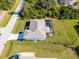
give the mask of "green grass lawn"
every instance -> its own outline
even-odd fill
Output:
[[[51,21],[53,22],[54,32],[53,41],[57,41],[55,42],[60,43],[70,44],[71,43],[70,39],[67,34],[61,22],[62,21],[56,20]],[[50,41],[51,41],[51,40],[50,39]]]
[[[75,28],[76,24],[77,25],[79,25],[79,24],[78,24],[79,20],[61,20],[62,24],[63,25],[66,32],[72,43],[74,44],[75,40],[76,42],[75,44],[79,45],[78,34]],[[76,40],[77,40],[78,41],[76,41]]]
[[[14,11],[18,5],[20,0],[15,0],[13,6],[7,13],[6,15],[5,13],[5,16],[0,24],[0,27],[5,27],[9,21],[12,15],[10,13]],[[16,2],[16,3],[15,4],[15,2]]]
[[[13,4],[13,6],[10,11],[14,11],[18,5],[20,1],[21,0],[15,0],[16,3]]]
[[[34,43],[36,42],[28,41],[9,41],[6,47],[4,47],[8,49],[5,49],[3,53],[2,52],[2,56],[9,57],[16,54],[16,53],[21,52],[35,52],[37,58],[38,57],[58,57],[60,59],[78,59],[78,58],[74,51],[73,51],[69,48],[67,48],[59,44],[54,44],[47,42],[42,41],[44,42],[39,42],[41,41]],[[9,44],[9,45],[8,46],[8,44]],[[8,55],[7,56],[7,54],[8,54]]]
[[[3,19],[0,24],[0,27],[2,27],[6,26],[9,21],[11,17],[12,16],[8,13],[6,14],[5,15]]]
[[[23,32],[24,31],[25,23],[26,25],[26,20],[24,19],[20,19],[20,17],[19,17],[16,23],[12,32],[12,33],[17,34],[20,32]]]
[[[73,36],[69,36],[71,35],[67,33],[68,29],[67,29],[65,24],[66,22],[67,21],[53,20],[52,19],[52,23],[54,28],[54,35],[50,37],[50,36],[47,35],[47,39],[44,41],[37,41],[36,43],[32,41],[26,41],[28,40],[24,41],[9,41],[6,45],[2,54],[2,57],[8,57],[17,53],[18,52],[35,52],[37,57],[58,57],[60,59],[78,59],[78,58],[75,52],[70,49],[71,48],[67,48],[63,45],[69,44],[73,43],[71,42],[75,40],[71,39],[72,37]],[[18,19],[12,32],[12,33],[16,34],[20,32],[23,32],[24,30],[25,25],[26,21],[27,20],[20,20],[20,18],[18,18]],[[72,31],[69,29],[70,31],[68,32],[72,33],[74,31],[75,33],[76,34],[77,34],[73,28],[71,28],[73,31]],[[76,25],[76,23],[74,20],[74,22],[72,21],[70,22],[75,23],[74,25]],[[73,26],[69,25],[70,27],[68,28],[72,27]],[[75,34],[74,36],[75,39]],[[67,22],[69,22],[68,20]]]

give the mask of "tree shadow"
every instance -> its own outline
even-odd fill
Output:
[[[11,15],[15,14],[16,15],[20,13],[18,12],[9,12],[10,16]]]
[[[74,28],[76,31],[79,36],[79,25],[75,25]]]
[[[78,57],[79,57],[79,47],[76,47],[75,50]]]
[[[25,25],[24,30],[29,29],[30,21],[27,21]]]
[[[9,12],[10,15],[14,15],[12,14],[16,15],[20,15],[18,16],[22,19],[24,19],[24,16],[23,9],[17,12],[11,11],[13,12]]]

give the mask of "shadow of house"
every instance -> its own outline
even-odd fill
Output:
[[[25,25],[24,30],[27,29],[29,29],[30,23],[30,21],[27,21]]]
[[[24,40],[23,35],[24,37],[24,32],[19,32],[18,39],[16,40],[22,40],[20,41]],[[30,21],[27,21],[25,25],[24,30],[29,29]]]

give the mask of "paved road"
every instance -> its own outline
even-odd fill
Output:
[[[9,36],[10,36],[10,35],[15,24],[19,15],[18,12],[21,11],[22,8],[24,3],[24,0],[21,0],[18,6],[15,11],[15,12],[12,16],[9,22],[6,26],[2,32],[2,35],[0,37],[0,54],[1,54],[5,46],[4,43],[5,45],[7,41]]]

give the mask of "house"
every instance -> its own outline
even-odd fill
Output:
[[[58,0],[60,4],[64,4],[66,6],[73,6],[76,1],[77,0]]]
[[[59,59],[57,58],[40,58],[39,56],[39,58],[35,56],[35,53],[33,52],[19,52],[21,53],[17,53],[16,55],[10,57],[9,59]]]
[[[29,29],[27,25],[26,29],[24,31],[24,37],[23,38],[27,40],[36,40],[34,41],[38,40],[42,40],[41,41],[46,39],[46,34],[48,34],[52,36],[52,31],[50,27],[53,27],[49,25],[51,25],[50,22],[46,23],[46,20],[40,20],[36,19],[38,20],[34,19],[30,21]],[[27,28],[28,28],[28,29],[27,30]]]
[[[16,55],[18,55],[18,59],[35,59],[35,53],[31,52],[26,52],[28,53],[24,52],[19,53]]]
[[[65,2],[65,6],[73,6],[74,2],[73,0],[66,0]]]

